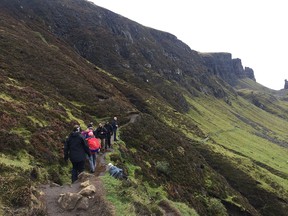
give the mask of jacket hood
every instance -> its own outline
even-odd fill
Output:
[[[78,132],[72,132],[70,135],[70,136],[75,137],[80,135],[80,133]]]

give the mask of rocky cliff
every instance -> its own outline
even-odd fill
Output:
[[[201,53],[199,54],[203,57],[206,67],[207,65],[208,70],[211,74],[216,75],[220,77],[227,82],[233,86],[237,83],[238,79],[245,78],[249,78],[255,81],[254,73],[253,69],[252,69],[248,67],[243,68],[242,64],[241,59],[232,59],[232,55],[229,53]]]
[[[148,82],[154,86],[158,86],[160,80],[165,79],[177,82],[191,92],[194,92],[194,88],[219,97],[224,97],[223,88],[211,83],[203,90],[200,83],[207,84],[207,77],[214,75],[232,85],[236,84],[238,79],[247,77],[255,80],[253,70],[248,68],[243,69],[240,59],[232,59],[230,53],[209,53],[205,54],[196,52],[173,35],[169,33],[160,31],[143,26],[126,18],[97,6],[92,3],[83,1],[58,1],[38,2],[23,0],[20,8],[16,5],[11,12],[23,20],[38,22],[38,26],[48,26],[51,33],[55,35],[75,49],[81,56],[104,69],[108,69],[114,74],[126,80],[131,80],[131,75],[135,81],[143,84]],[[163,89],[158,89],[159,94],[172,104],[177,97],[182,105],[182,109],[175,104],[174,107],[178,110],[187,111],[187,103],[185,109],[185,101],[176,89],[172,89],[176,96],[171,97],[171,93],[163,93]],[[11,6],[15,3],[4,0],[6,5],[10,4]],[[84,12],[79,14],[79,8]],[[37,7],[40,3],[44,7]]]

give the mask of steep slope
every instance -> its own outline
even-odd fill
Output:
[[[218,75],[213,72],[216,65],[221,65],[221,61],[215,61],[212,66],[207,63],[207,58],[195,51],[190,49],[188,46],[169,33],[157,31],[140,25],[123,17],[84,1],[63,1],[55,0],[47,2],[40,1],[24,1],[18,6],[11,3],[9,12],[23,20],[27,20],[27,26],[32,20],[34,29],[36,24],[40,28],[49,28],[49,31],[63,40],[72,47],[83,57],[98,66],[127,81],[143,86],[146,90],[153,89],[149,94],[158,94],[162,97],[177,110],[181,112],[189,110],[187,102],[178,88],[175,88],[173,82],[177,82],[191,93],[195,95],[197,91],[203,91],[214,94],[217,97],[222,98],[226,96],[225,89],[229,87],[223,83],[219,84],[218,76],[211,80],[211,76]],[[236,64],[233,77],[240,77],[237,73],[241,72],[241,60],[240,65]],[[228,62],[233,60],[225,57],[230,54],[223,54]],[[221,76],[230,80],[232,79],[228,76]],[[172,84],[167,83],[168,79]]]
[[[65,166],[62,160],[62,141],[76,122],[85,128],[85,123],[92,121],[99,122],[117,115],[122,120],[120,134],[122,142],[110,159],[125,170],[131,177],[132,185],[121,185],[119,200],[130,203],[135,211],[150,214],[161,214],[161,205],[166,202],[160,194],[149,195],[149,199],[153,200],[152,208],[140,194],[128,195],[136,190],[148,195],[151,188],[163,188],[168,199],[185,203],[191,208],[195,208],[199,215],[283,215],[288,211],[287,152],[287,92],[279,94],[256,84],[252,69],[243,69],[240,59],[233,60],[230,53],[206,54],[195,52],[171,34],[147,28],[125,18],[83,0],[55,0],[47,1],[25,0],[2,0],[0,4],[0,89],[1,123],[0,127],[1,141],[0,192],[3,206],[13,208],[29,206],[27,211],[33,214],[30,193],[32,192],[31,185],[48,179],[61,184],[67,181],[69,167]],[[127,124],[131,112],[140,114],[136,122]],[[16,196],[18,192],[24,190],[28,193],[20,197]]]
[[[1,12],[0,71],[0,105],[1,109],[0,113],[1,125],[0,129],[1,143],[0,147],[1,175],[0,181],[1,203],[7,207],[26,207],[32,205],[30,194],[32,191],[31,186],[36,181],[50,180],[61,184],[66,181],[63,174],[68,172],[68,167],[63,167],[62,155],[63,141],[75,123],[79,123],[84,128],[89,121],[98,122],[98,118],[109,117],[115,114],[120,116],[135,110],[134,106],[111,84],[112,78],[81,57],[62,41],[56,38],[48,32],[43,30],[35,31],[30,28],[22,21]]]

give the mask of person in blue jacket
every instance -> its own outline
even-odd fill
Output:
[[[110,174],[110,176],[114,177],[114,178],[122,180],[125,179],[127,180],[128,179],[127,175],[124,174],[122,169],[117,167],[118,166],[115,166],[111,163],[110,162],[107,166],[109,174]]]

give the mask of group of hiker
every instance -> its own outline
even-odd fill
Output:
[[[100,122],[98,126],[95,130],[92,122],[89,123],[86,130],[81,130],[81,128],[78,124],[74,126],[72,131],[66,140],[64,146],[64,160],[66,161],[70,159],[72,166],[72,174],[71,178],[73,183],[78,179],[78,175],[85,170],[85,162],[87,158],[89,160],[90,170],[91,173],[94,173],[96,168],[96,154],[103,153],[112,148],[111,141],[112,135],[114,141],[118,141],[116,135],[118,127],[117,118],[118,117],[114,117],[111,123],[108,121],[104,124]]]

